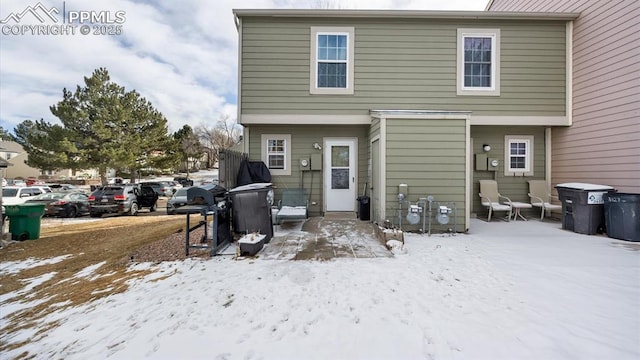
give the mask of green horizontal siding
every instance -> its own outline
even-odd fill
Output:
[[[310,216],[320,216],[323,208],[323,171],[300,171],[299,159],[308,158],[313,154],[322,154],[323,152],[313,148],[314,143],[323,144],[323,139],[327,137],[345,137],[358,138],[358,189],[362,189],[365,183],[368,182],[367,169],[369,154],[369,125],[351,126],[309,126],[301,125],[297,126],[267,125],[255,125],[251,126],[249,142],[249,154],[250,160],[258,161],[262,160],[261,138],[263,134],[291,134],[291,162],[292,170],[290,176],[272,176],[276,202],[281,199],[282,189],[305,187],[310,193],[310,204],[315,201],[316,205],[309,205]]]
[[[386,216],[395,224],[399,224],[399,204],[397,200],[398,185],[402,183],[410,185],[407,200],[414,204],[418,199],[432,195],[438,202],[456,202],[457,214],[458,232],[468,228],[468,224],[464,224],[465,218],[466,142],[466,120],[428,120],[406,119],[388,119],[386,125]],[[402,219],[404,229],[414,230],[421,226],[409,226],[405,221],[407,204],[403,204]]]
[[[304,19],[243,17],[241,112],[247,114],[367,114],[370,109],[416,109],[473,111],[475,115],[505,115],[558,116],[565,114],[565,23],[561,21],[540,21],[432,20],[344,19],[308,18]],[[355,26],[355,55],[354,94],[339,96],[309,95],[310,48],[310,26]],[[456,96],[456,45],[458,28],[499,28],[501,32],[501,97]]]
[[[484,144],[488,144],[492,147],[487,157],[499,159],[499,166],[496,174],[497,176],[498,188],[502,196],[508,196],[512,201],[529,203],[528,190],[528,180],[537,179],[545,179],[545,136],[543,127],[532,127],[486,126],[471,126],[471,136],[473,139],[473,154],[485,154],[482,148]],[[529,135],[534,136],[534,176],[520,176],[516,177],[504,175],[504,149],[505,135]],[[494,171],[473,171],[472,199],[472,212],[478,213],[480,217],[486,216],[486,209],[481,206],[479,195],[479,180],[485,179],[494,180]],[[523,214],[531,214],[533,210],[523,210]]]

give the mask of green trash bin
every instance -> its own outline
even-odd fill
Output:
[[[24,203],[26,204],[10,205],[5,205],[5,212],[9,219],[9,231],[12,235],[12,240],[31,240],[38,239],[40,235],[41,218],[44,214],[45,204],[38,204]]]

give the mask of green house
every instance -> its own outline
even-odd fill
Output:
[[[455,209],[457,231],[468,230],[472,213],[484,213],[478,195],[480,179],[497,179],[501,192],[515,201],[529,202],[527,179],[550,179],[550,128],[570,126],[571,92],[571,26],[578,13],[525,13],[362,10],[234,10],[239,36],[238,122],[245,128],[244,149],[252,160],[262,160],[270,167],[277,198],[284,188],[306,188],[310,195],[310,215],[320,215],[329,212],[353,212],[358,210],[358,196],[370,196],[371,220],[378,222],[406,223],[407,209],[420,205],[431,195],[435,202]]]

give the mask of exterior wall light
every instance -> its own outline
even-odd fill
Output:
[[[491,150],[491,146],[487,144],[483,144],[483,151],[488,152]]]

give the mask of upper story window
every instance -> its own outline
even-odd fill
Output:
[[[262,146],[262,159],[269,169],[272,175],[291,175],[291,134],[263,134],[261,138]]]
[[[353,43],[354,39],[354,28],[350,27],[311,27],[311,45],[310,90],[310,94],[353,94],[353,82],[354,66],[353,57],[354,47]]]
[[[469,95],[500,96],[500,29],[458,29],[457,44],[457,95]]]
[[[533,136],[524,136],[520,135],[516,136],[507,135],[505,138],[505,176],[533,176]]]

